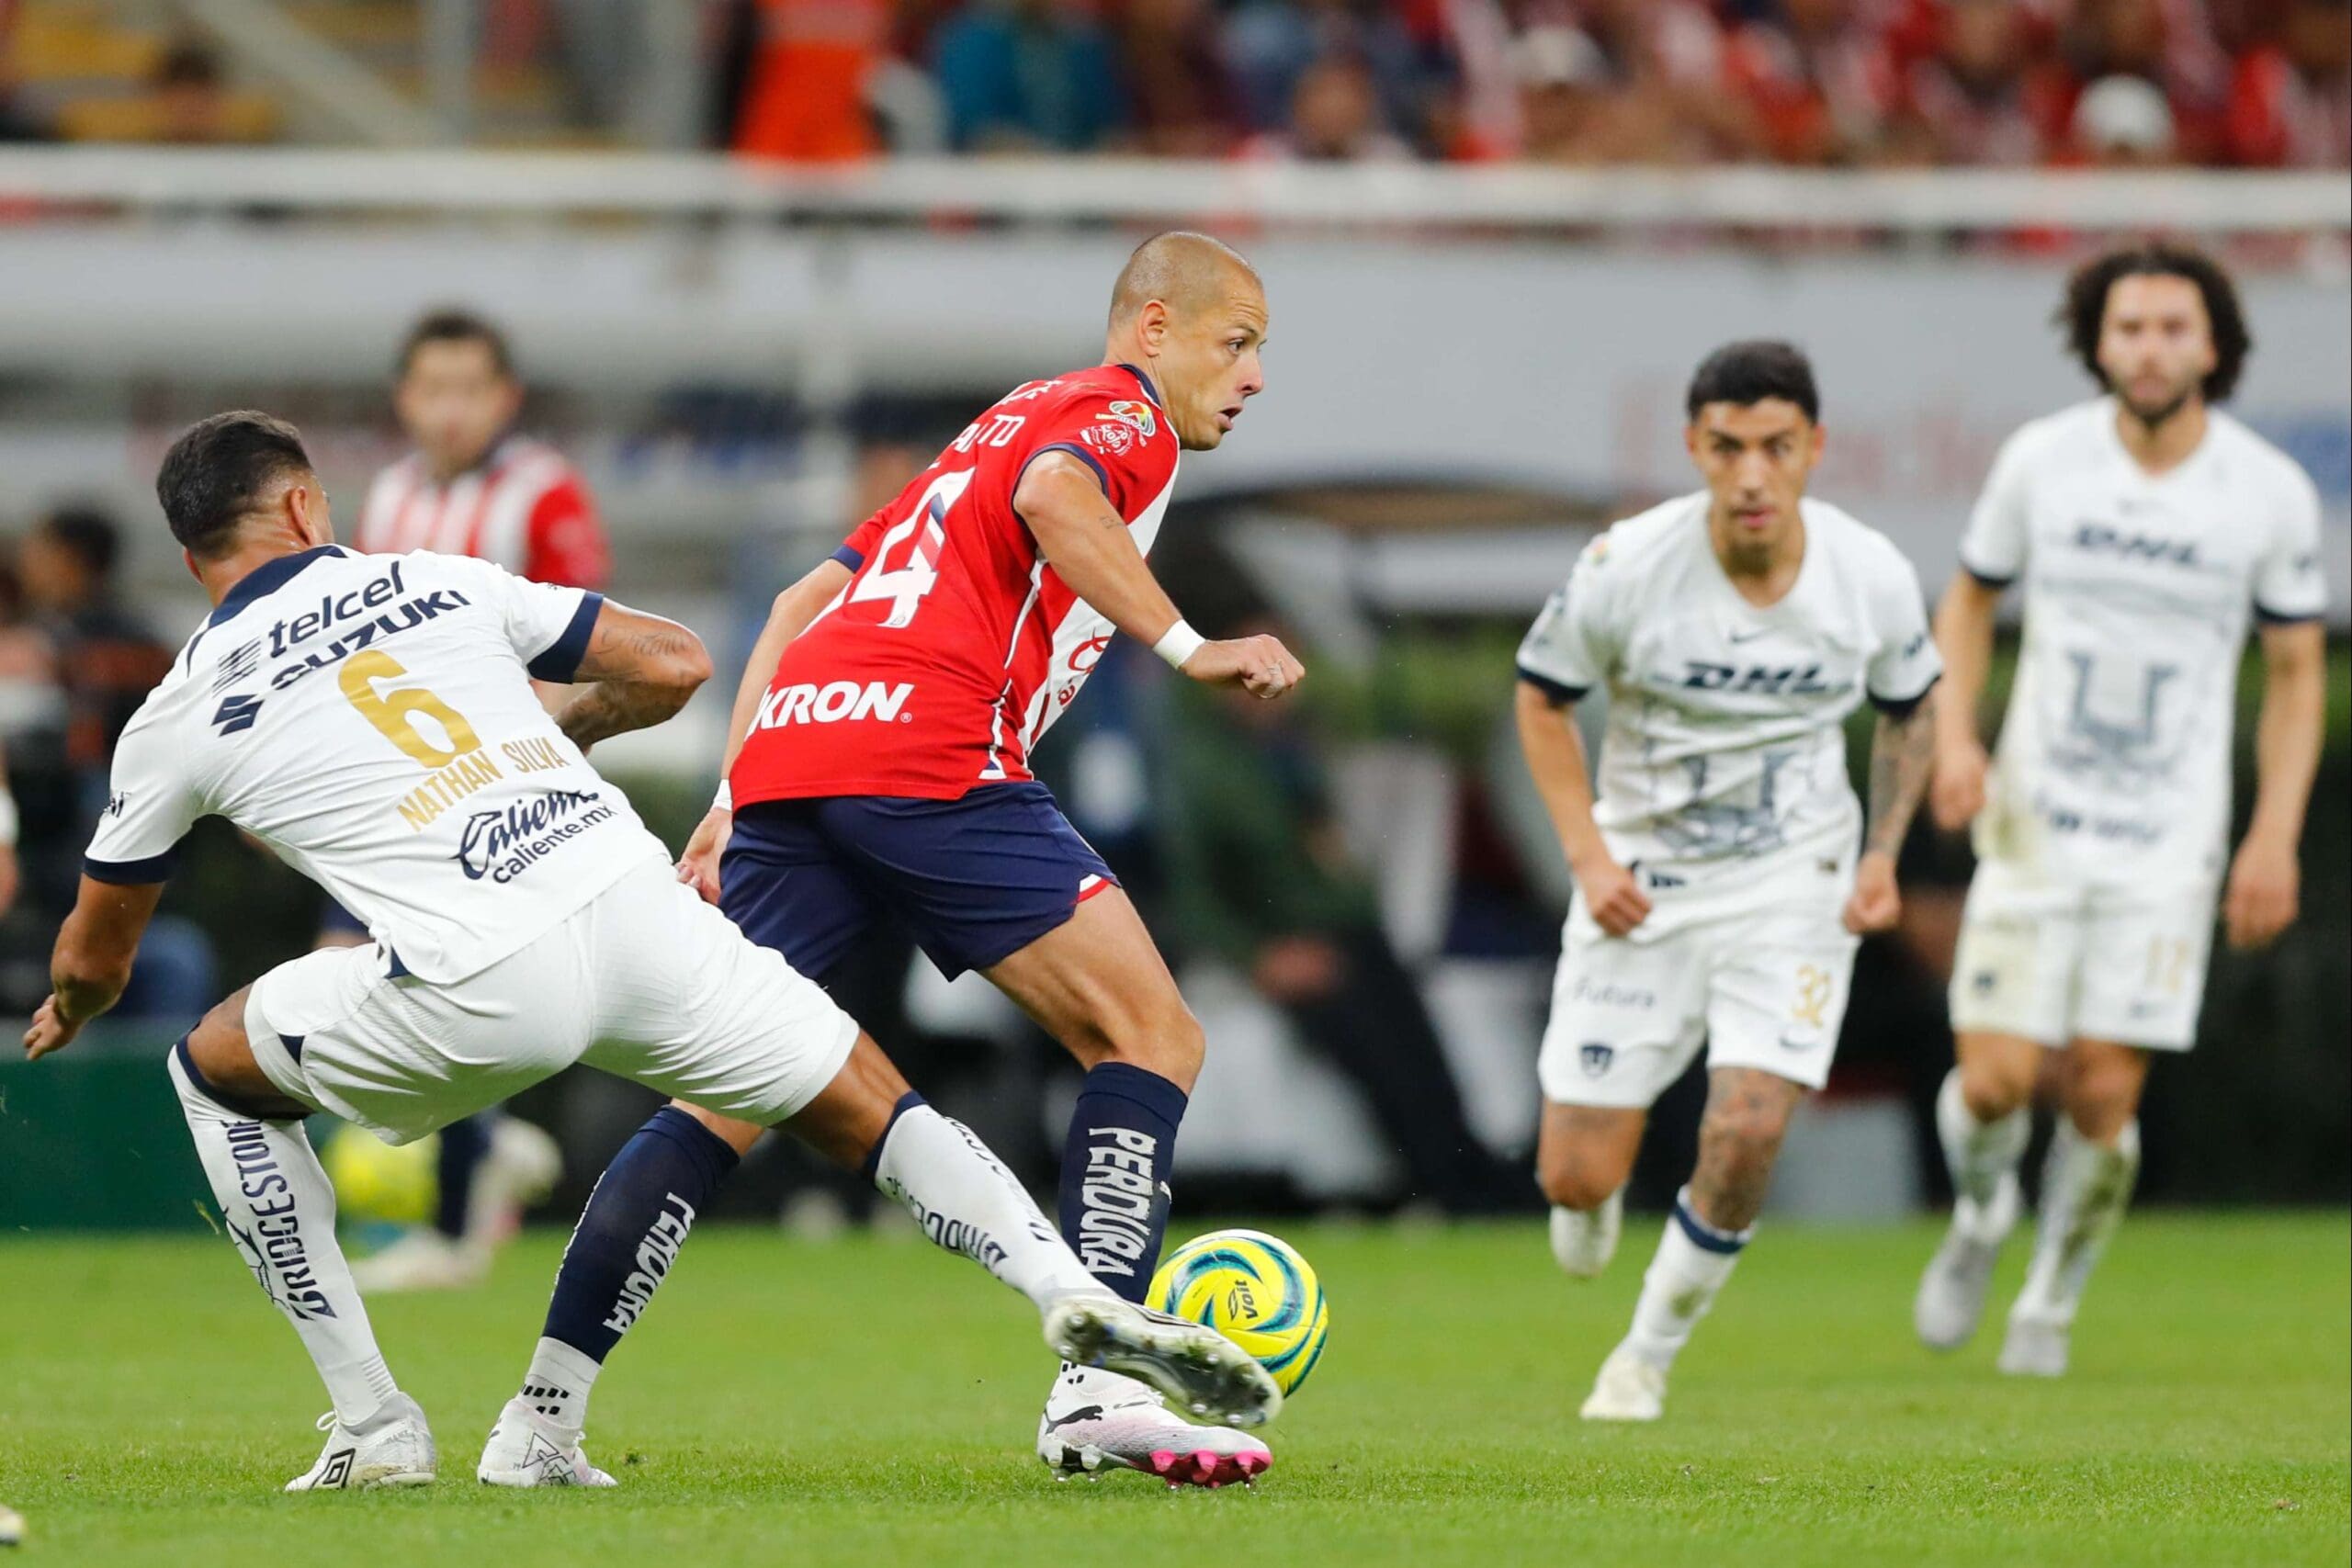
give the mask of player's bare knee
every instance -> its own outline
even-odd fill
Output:
[[[739,1156],[745,1156],[767,1129],[753,1123],[736,1120],[682,1100],[672,1100],[672,1106],[693,1119],[729,1145]]]
[[[1624,1173],[1604,1168],[1601,1162],[1570,1153],[1544,1149],[1539,1154],[1537,1178],[1539,1186],[1548,1204],[1578,1211],[1591,1211],[1603,1205],[1623,1184]]]
[[[1170,1080],[1189,1094],[1198,1077],[1205,1054],[1205,1032],[1191,1010],[1172,992],[1167,1000],[1140,1008],[1101,1032],[1100,1060],[1124,1062]]]
[[[1963,1060],[1961,1069],[1961,1098],[1972,1116],[1980,1122],[1990,1122],[2003,1119],[2030,1103],[2035,1085],[2036,1065],[2030,1057],[2021,1061],[1996,1058]]]
[[[2096,1143],[2108,1143],[2137,1114],[2142,1082],[2139,1074],[2115,1070],[2101,1070],[2077,1076],[2067,1084],[2064,1098],[2064,1110],[2080,1136]]]
[[[246,992],[242,991],[214,1007],[187,1037],[187,1057],[207,1095],[229,1111],[263,1120],[287,1120],[308,1114],[308,1108],[288,1099],[262,1071],[252,1052],[244,1023]]]

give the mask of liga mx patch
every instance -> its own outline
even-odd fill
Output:
[[[1613,1061],[1614,1047],[1605,1043],[1587,1042],[1579,1047],[1579,1060],[1583,1070],[1589,1077],[1598,1078],[1605,1075]]]

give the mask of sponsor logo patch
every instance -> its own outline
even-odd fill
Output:
[[[1155,412],[1148,402],[1122,400],[1110,403],[1104,416],[1097,416],[1118,421],[1131,426],[1147,439],[1156,434],[1157,425]]]

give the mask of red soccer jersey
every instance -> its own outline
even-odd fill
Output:
[[[382,470],[370,488],[352,543],[367,554],[422,549],[489,560],[534,581],[597,590],[605,588],[611,564],[605,532],[586,487],[567,460],[551,447],[526,438],[513,436],[497,444],[480,465],[446,484],[435,481],[420,456],[412,456]]]
[[[784,651],[729,778],[735,803],[845,795],[956,799],[979,784],[1028,779],[1030,749],[1082,686],[1114,629],[1060,580],[1013,507],[1013,493],[1028,463],[1048,449],[1070,453],[1092,468],[1140,549],[1148,552],[1172,492],[1179,446],[1148,377],[1127,366],[1102,366],[1019,386],[974,422],[900,494],[853,533],[836,557],[855,574],[846,588]]]

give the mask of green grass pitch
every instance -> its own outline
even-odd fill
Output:
[[[1288,1226],[1332,1295],[1330,1351],[1272,1434],[1278,1463],[1256,1491],[1171,1494],[1143,1475],[1057,1484],[1029,1451],[1048,1368],[1027,1307],[969,1268],[906,1239],[800,1245],[750,1228],[702,1233],[597,1391],[589,1450],[625,1483],[611,1494],[499,1494],[470,1480],[479,1443],[534,1341],[561,1237],[536,1233],[509,1252],[481,1292],[384,1301],[375,1319],[394,1369],[435,1420],[442,1483],[413,1493],[286,1497],[277,1488],[314,1457],[321,1395],[295,1339],[219,1240],[0,1240],[0,1499],[27,1515],[29,1540],[6,1564],[2344,1564],[2352,1550],[2351,1239],[2343,1215],[2137,1215],[2127,1223],[2084,1308],[2070,1379],[2026,1385],[1994,1373],[1995,1333],[1948,1359],[1912,1344],[1907,1303],[1934,1232],[1769,1226],[1678,1369],[1666,1420],[1651,1429],[1592,1428],[1574,1416],[1596,1364],[1622,1329],[1656,1230],[1640,1220],[1606,1280],[1578,1288],[1556,1274],[1534,1224],[1436,1230]],[[1996,1290],[2013,1292],[2022,1262],[2014,1247]]]

